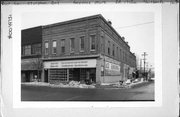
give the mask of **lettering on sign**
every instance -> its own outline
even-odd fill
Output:
[[[79,60],[65,61],[60,61],[46,62],[44,64],[44,68],[89,68],[96,67],[96,59],[91,59],[87,60]]]
[[[52,68],[57,67],[58,67],[58,63],[56,62],[52,62],[50,65]]]
[[[117,65],[112,63],[106,62],[105,67],[105,68],[109,70],[120,71],[120,65]]]

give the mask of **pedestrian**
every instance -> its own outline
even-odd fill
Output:
[[[37,75],[34,75],[34,78],[36,82],[37,80]]]
[[[136,70],[136,78],[139,78],[139,72],[140,71]]]

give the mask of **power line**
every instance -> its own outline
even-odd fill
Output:
[[[117,28],[126,28],[138,26],[148,24],[154,23],[154,21],[150,22],[148,22],[136,24],[127,26],[119,27]]]
[[[144,62],[144,77],[147,82],[147,77],[145,73],[145,70],[146,58],[145,58],[148,54],[145,52],[141,55],[144,56],[144,60],[143,58]]]

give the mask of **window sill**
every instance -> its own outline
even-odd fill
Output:
[[[93,50],[89,50],[93,52],[96,51],[95,49]]]

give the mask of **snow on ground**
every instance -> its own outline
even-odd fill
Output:
[[[101,83],[100,86],[98,86],[97,85],[98,84],[93,84],[89,85],[81,83],[77,81],[71,81],[66,83],[62,83],[52,84],[44,82],[23,82],[22,84],[28,85],[31,86],[48,86],[54,88],[52,87],[57,87],[72,88],[96,88],[96,86],[99,87],[106,88],[130,88],[134,86],[142,83],[146,82],[148,81],[138,80],[134,80],[133,82],[129,81],[127,81],[123,83],[118,82],[112,83]]]
[[[84,84],[80,84],[80,82],[74,81],[70,81],[70,82],[65,84],[65,83],[52,84],[43,82],[26,82],[21,84],[23,84],[31,86],[43,86],[58,87],[63,87],[78,88],[95,88],[95,85],[94,84],[88,85]]]

